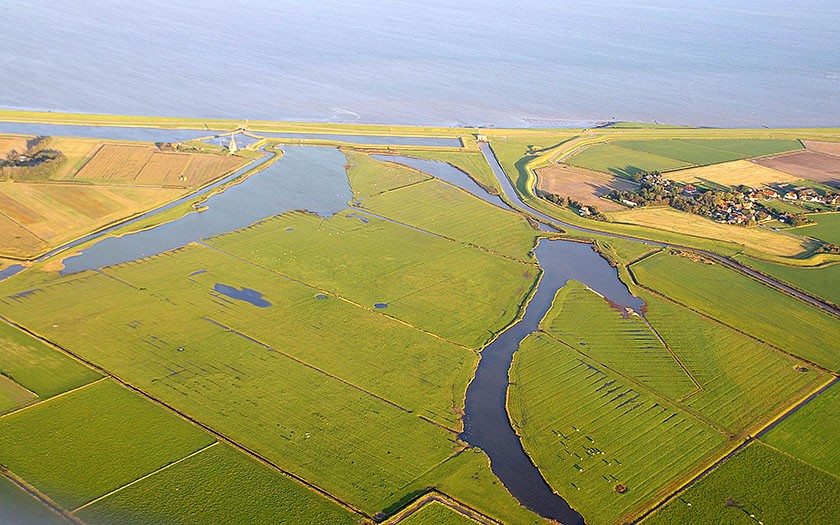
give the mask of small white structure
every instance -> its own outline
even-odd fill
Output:
[[[235,141],[235,135],[232,134],[228,148],[228,149],[231,154],[235,153],[239,150]]]

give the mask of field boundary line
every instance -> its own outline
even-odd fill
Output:
[[[82,521],[60,506],[48,496],[22,478],[5,467],[0,466],[0,474],[14,485],[25,492],[30,496],[38,501],[54,513],[66,519],[71,522],[79,525],[83,525]]]
[[[321,369],[300,359],[275,348],[247,334],[213,319],[207,317],[203,317],[204,320],[228,332],[241,337],[268,350],[283,356],[301,365],[316,371],[330,378],[338,381],[348,386],[395,407],[407,413],[413,413],[415,412],[383,397],[373,393],[361,387]]]
[[[355,302],[332,291],[322,289],[316,286],[303,281],[280,272],[266,267],[258,263],[231,253],[217,247],[207,244],[203,241],[196,242],[196,244],[219,252],[240,261],[307,287],[318,292],[325,292],[338,299],[359,308],[382,316],[420,332],[463,349],[474,354],[480,353],[477,350],[424,329],[420,328],[400,319],[386,314],[379,310],[369,308],[365,306]]]
[[[813,389],[801,399],[779,413],[769,421],[753,435],[747,435],[745,439],[722,457],[693,476],[654,505],[645,510],[634,519],[631,523],[635,525],[642,521],[699,482],[731,458],[756,441],[766,445],[760,438],[778,424],[797,411],[840,380],[838,377],[831,377],[831,379]],[[805,464],[811,466],[810,462]]]
[[[840,476],[828,471],[823,468],[813,464],[789,452],[783,450],[767,442],[762,439],[757,439],[761,444],[770,448],[779,453],[799,462],[803,463],[814,469],[824,473],[840,481]]]
[[[209,433],[238,451],[297,482],[317,494],[352,513],[365,518],[372,518],[367,513],[343,500],[299,475],[282,467],[270,459],[220,432],[208,424],[204,423],[123,379],[107,369],[79,355],[59,344],[46,338],[35,332],[0,315],[0,319],[15,327],[52,348],[76,360],[105,377],[95,382],[110,379],[147,400],[179,417],[183,420]]]
[[[414,514],[420,511],[430,503],[437,502],[458,513],[482,525],[502,525],[500,522],[445,493],[440,491],[435,488],[431,488],[383,523],[387,525],[394,525],[400,523]]]
[[[44,399],[39,398],[39,400],[35,402],[26,405],[10,412],[0,415],[0,420],[7,417],[41,405],[48,402],[74,393],[78,391],[94,385],[108,379],[107,375],[100,378],[72,389]]]
[[[702,391],[703,391],[703,387],[697,380],[672,349],[658,331],[643,314],[638,315],[653,334],[661,343],[666,351],[671,355],[674,360],[695,385],[695,390],[678,399],[676,403],[680,403]]]
[[[212,443],[201,448],[173,462],[167,464],[157,469],[111,491],[88,502],[70,511],[73,514],[77,513],[85,508],[129,487],[165,470],[191,458],[221,443],[217,440]]]

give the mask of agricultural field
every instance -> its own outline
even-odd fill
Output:
[[[804,140],[803,143],[808,150],[835,156],[840,156],[840,142],[828,142],[808,140]]]
[[[749,525],[779,523],[825,524],[834,523],[840,511],[840,479],[760,443],[755,442],[728,460],[704,478],[642,522],[646,525],[675,525],[689,523],[720,523]]]
[[[791,231],[804,236],[812,237],[831,244],[840,245],[840,212],[835,212],[831,213],[813,214],[807,217],[817,223],[813,224],[791,229]]]
[[[668,207],[647,207],[606,214],[612,222],[644,226],[650,228],[702,238],[707,238],[737,243],[750,251],[788,257],[800,254],[814,247],[812,241],[757,227],[748,227],[719,223],[709,219]]]
[[[362,200],[395,189],[431,179],[431,176],[397,164],[380,162],[367,155],[356,153],[348,155],[347,171],[355,199]]]
[[[835,371],[840,367],[840,357],[835,350],[837,332],[840,322],[834,317],[760,283],[717,264],[707,264],[662,252],[633,265],[631,269],[640,283],[709,317],[722,322],[789,353]]]
[[[223,523],[261,523],[284,524],[307,523],[353,524],[358,522],[358,516],[280,473],[222,444],[217,444],[103,499],[81,510],[77,515],[87,524],[94,525],[166,523],[192,524]]]
[[[173,189],[31,183],[0,182],[0,213],[18,225],[10,234],[0,236],[6,243],[0,245],[0,256],[26,258],[44,250],[43,246],[54,247],[113,222],[161,205],[182,195],[182,190]],[[16,240],[17,236],[29,241],[22,245]],[[23,229],[32,236],[24,234]]]
[[[418,510],[399,522],[401,525],[475,525],[477,522],[444,504],[437,501],[433,501],[424,505]]]
[[[268,269],[307,283],[369,308],[379,304],[382,313],[462,345],[478,349],[494,334],[513,320],[538,275],[536,266],[509,259],[372,216],[360,218],[339,213],[327,220],[310,214],[292,212],[266,220],[243,230],[222,235],[207,242],[214,247],[261,265]]]
[[[818,395],[809,403],[785,419],[761,438],[763,442],[808,463],[813,466],[840,478],[840,451],[837,446],[837,422],[840,418],[840,389],[837,382]]]
[[[98,373],[19,330],[3,322],[0,326],[0,375],[20,385],[40,398],[45,399],[91,382],[101,377]]]
[[[408,156],[429,160],[433,160],[445,162],[457,168],[466,173],[480,185],[488,189],[492,193],[496,193],[500,192],[498,183],[489,165],[481,152],[475,151],[449,151],[427,150],[403,150],[401,154]]]
[[[13,150],[20,152],[24,151],[27,146],[27,141],[33,137],[18,135],[0,135],[0,160],[4,160],[7,154]]]
[[[511,385],[508,395],[508,406],[514,426],[522,438],[524,448],[552,487],[592,524],[624,522],[677,480],[686,476],[702,462],[707,460],[728,441],[724,436],[662,398],[638,386],[615,371],[587,357],[544,333],[535,333],[526,338],[515,355],[510,375]]]
[[[779,264],[745,256],[736,256],[738,261],[765,274],[772,276],[794,287],[835,304],[840,305],[840,289],[837,285],[840,280],[840,263],[829,264],[817,267],[803,267]]]
[[[618,176],[628,178],[637,173],[647,171],[670,171],[690,167],[691,163],[641,151],[629,149],[610,143],[608,144],[597,144],[589,147],[570,157],[566,162],[571,165]]]
[[[485,202],[460,189],[438,180],[428,180],[383,193],[366,199],[359,204],[361,208],[404,224],[460,242],[480,247],[495,253],[526,262],[535,261],[530,254],[540,233],[532,227],[525,217]],[[351,170],[351,185],[354,178]]]
[[[761,187],[773,183],[795,182],[800,178],[752,162],[741,160],[731,162],[682,170],[669,173],[669,178],[685,183],[700,184],[710,187],[730,188],[745,185],[755,188]]]
[[[79,171],[74,178],[78,180],[92,180],[96,181],[103,180],[107,181],[120,180],[133,181],[146,164],[157,150],[154,145],[138,144],[134,145],[122,144],[111,144],[107,143],[101,145],[94,155]]]
[[[0,417],[0,462],[15,474],[23,478],[68,510],[73,509],[114,490],[214,442],[211,436],[111,381],[101,380],[73,392]]]
[[[758,164],[790,174],[795,177],[802,179],[806,179],[828,185],[836,188],[840,187],[840,158],[811,151],[802,151],[794,153],[772,156],[754,160]]]
[[[628,180],[581,168],[577,168],[566,165],[553,165],[537,170],[537,189],[541,191],[570,198],[584,204],[596,207],[601,212],[615,211],[627,209],[626,207],[616,202],[603,198],[614,190],[631,191],[637,189],[637,185]]]

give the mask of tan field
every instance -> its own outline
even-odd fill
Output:
[[[840,142],[832,142],[812,141],[804,140],[803,143],[808,149],[814,151],[835,156],[840,156]]]
[[[144,145],[103,144],[97,151],[91,160],[76,174],[75,179],[88,180],[124,180],[133,181],[144,167],[156,150],[154,146]]]
[[[830,185],[836,187],[840,187],[840,157],[833,156],[806,150],[793,153],[760,158],[753,161],[758,164],[786,172],[794,176]]]
[[[736,161],[713,165],[670,172],[667,174],[671,179],[687,183],[711,183],[717,185],[729,187],[736,187],[742,184],[752,187],[758,187],[777,182],[792,182],[800,178],[793,175],[744,160]]]
[[[643,208],[607,214],[611,221],[635,224],[662,230],[737,243],[754,250],[777,256],[793,256],[801,253],[809,248],[809,242],[802,238],[758,227],[747,227],[723,224],[692,214],[664,207]]]
[[[27,139],[32,138],[31,137],[16,135],[0,135],[0,159],[5,159],[6,155],[12,150],[15,150],[22,153],[26,148]]]
[[[207,154],[193,154],[192,159],[183,174],[187,185],[194,187],[202,186],[210,181],[244,166],[248,161],[240,157],[230,156],[223,156]]]
[[[557,195],[564,196],[588,205],[594,206],[601,211],[616,211],[625,209],[624,205],[602,198],[614,190],[632,190],[637,189],[637,185],[629,181],[603,173],[567,165],[553,165],[537,170],[538,189]]]
[[[42,246],[21,232],[23,228],[49,247],[54,247],[110,223],[163,204],[180,196],[184,192],[176,189],[144,188],[108,186],[2,182],[0,186],[0,213],[6,219],[0,225],[3,234],[0,238],[0,256],[5,255],[21,257],[34,255],[43,250]],[[24,239],[29,239],[27,248],[22,247]]]
[[[170,184],[183,184],[180,178],[190,162],[192,156],[188,154],[168,153],[155,152],[151,156],[136,176],[135,180],[139,183]]]
[[[51,148],[61,151],[64,155],[67,161],[50,177],[53,179],[72,179],[78,171],[93,155],[102,143],[96,139],[86,139],[66,137],[51,137]]]

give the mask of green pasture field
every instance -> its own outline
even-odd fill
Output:
[[[828,314],[718,264],[705,264],[662,252],[630,266],[639,282],[677,301],[785,351],[835,371],[840,369],[840,355],[835,351],[840,321]]]
[[[421,508],[400,522],[403,525],[476,525],[475,521],[468,517],[437,501],[433,501],[421,507]]]
[[[665,400],[640,388],[615,372],[556,341],[545,333],[539,332],[526,337],[515,356],[510,375],[511,385],[508,395],[508,406],[514,426],[522,437],[523,446],[551,486],[592,524],[625,522],[670,489],[728,442],[724,436]],[[619,483],[628,489],[623,494],[615,491]]]
[[[813,268],[792,266],[765,261],[750,257],[738,255],[736,259],[747,266],[785,282],[794,287],[835,304],[840,304],[840,286],[836,285],[840,282],[840,263]]]
[[[517,316],[521,305],[537,279],[537,267],[501,257],[465,245],[371,216],[366,221],[340,213],[328,219],[300,212],[291,212],[269,219],[248,228],[213,238],[207,242],[217,248],[371,308],[378,303],[388,304],[381,312],[465,346],[479,348]]]
[[[238,523],[294,524],[301,523],[356,524],[359,517],[282,474],[234,450],[226,445],[219,444],[99,501],[79,512],[79,517],[90,525],[169,523],[187,524]]]
[[[835,523],[840,511],[840,480],[788,455],[779,452],[759,442],[755,442],[728,460],[696,484],[643,521],[644,525],[680,525],[688,523],[710,523],[754,525],[761,523],[829,525]]]
[[[0,322],[0,374],[20,385],[44,399],[88,383],[102,376],[78,362],[49,347],[16,328],[4,322]],[[7,297],[7,301],[15,301]]]
[[[608,302],[581,283],[570,281],[557,292],[552,307],[540,324],[541,329],[576,351],[632,379],[668,399],[677,400],[691,393],[696,387],[691,379],[638,315],[626,315],[611,307]]]
[[[123,299],[132,303],[118,314],[102,316],[101,323],[119,315],[123,329],[141,342],[151,340],[151,334],[163,339],[160,330],[168,336],[165,340],[189,350],[190,336],[183,327],[219,323],[274,349],[451,428],[459,428],[463,395],[478,360],[475,353],[409,327],[370,309],[362,308],[311,287],[289,280],[257,266],[243,262],[214,249],[194,245],[173,253],[161,255],[146,261],[126,264],[106,270],[108,274],[145,291],[134,291],[114,280],[109,284],[95,278],[83,285],[93,302],[87,316],[97,317],[95,306],[109,301],[107,294],[122,288]],[[214,292],[215,283],[258,290],[272,306],[263,309]],[[177,322],[165,322],[158,315],[137,317],[143,310],[156,308]],[[158,306],[155,297],[167,298],[167,306]],[[141,320],[147,328],[138,327],[134,320]],[[132,327],[142,330],[138,335]]]
[[[569,158],[567,162],[572,165],[590,169],[623,177],[629,177],[636,173],[644,171],[666,171],[689,167],[692,163],[636,150],[625,148],[611,143],[609,144],[597,144],[583,150]]]
[[[355,199],[362,200],[398,188],[431,179],[431,176],[418,171],[397,164],[380,162],[367,155],[358,153],[348,154],[347,172]]]
[[[371,197],[360,204],[362,208],[405,224],[447,237],[454,240],[475,245],[505,256],[527,262],[534,262],[531,252],[540,233],[532,227],[525,217],[485,202],[459,189],[437,180],[430,180]]]
[[[494,137],[492,141],[492,149],[499,162],[519,193],[525,196],[532,192],[527,189],[528,172],[526,165],[539,156],[540,152],[549,150],[571,139],[575,135],[569,134],[567,135],[520,137]],[[534,146],[530,150],[529,146]]]
[[[840,478],[840,450],[837,445],[837,426],[840,419],[840,389],[836,382],[799,410],[789,416],[760,439],[766,443],[790,454],[820,469]]]
[[[285,287],[274,287],[265,272],[249,278],[243,264],[241,278],[229,284],[257,288],[282,309],[271,324],[255,313],[262,308],[210,294],[216,275],[186,292],[167,292],[171,285],[163,278],[159,288],[140,290],[104,274],[92,273],[60,281],[42,293],[15,304],[14,315],[41,331],[49,332],[50,338],[113,371],[127,381],[219,431],[373,516],[406,496],[402,489],[460,449],[455,434],[417,416],[426,412],[397,407],[391,401],[280,353],[286,348],[267,349],[248,332],[248,326],[236,325],[241,334],[215,324],[236,316],[276,332],[290,342],[299,336],[312,354],[323,353],[322,359],[350,363],[353,377],[369,376],[368,381],[392,382],[391,391],[404,390],[403,399],[436,389],[436,399],[446,399],[450,415],[457,411],[450,400],[463,404],[463,393],[473,367],[450,368],[452,363],[437,360],[433,338],[426,336],[408,350],[399,347],[407,336],[397,328],[391,331],[394,341],[384,348],[375,347],[376,339],[366,339],[366,331],[377,330],[382,338],[389,335],[383,326],[398,324],[373,313],[335,322],[330,313],[322,316],[317,311],[338,299],[315,300],[316,290],[307,290],[309,304],[295,304],[304,298]],[[399,379],[419,372],[411,366],[426,360],[438,366],[402,386]],[[163,272],[150,265],[150,271],[136,270],[152,279]],[[351,342],[340,348],[330,343],[346,335]],[[416,386],[424,381],[445,383],[443,387]],[[478,357],[463,349],[455,349],[472,362]],[[178,259],[178,252],[151,260]],[[184,280],[203,265],[182,273]],[[458,384],[446,384],[446,378],[458,377]],[[72,298],[76,307],[70,310],[64,306]],[[96,336],[97,345],[88,344]]]
[[[643,140],[615,141],[610,143],[624,148],[647,153],[686,162],[693,165],[706,165],[802,149],[802,144],[796,140],[752,139],[660,139],[658,140]]]
[[[176,416],[110,381],[101,381],[67,395],[0,418],[0,462],[67,509],[72,509],[103,495],[214,442],[212,436],[181,420]]]
[[[822,241],[837,245],[840,245],[840,212],[808,215],[810,219],[814,220],[817,224],[793,228],[790,231],[797,234],[816,238]]]
[[[738,332],[642,289],[638,294],[647,304],[646,318],[665,340],[671,349],[700,385],[701,389],[679,404],[732,435],[743,435],[759,427],[785,408],[826,380],[826,374],[812,368],[807,372],[799,372],[795,368],[806,363],[781,353]]]
[[[493,193],[501,193],[498,182],[489,165],[481,152],[476,151],[405,150],[400,152],[403,155],[425,159],[446,162],[466,173],[482,187],[493,189]]]
[[[1,414],[38,398],[35,394],[29,391],[7,377],[0,375],[0,414]]]
[[[3,476],[0,476],[0,523],[6,523],[16,525],[70,525],[70,521],[55,513]]]

